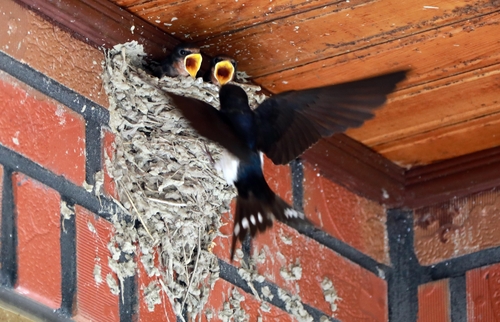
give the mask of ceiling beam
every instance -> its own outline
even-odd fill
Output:
[[[409,170],[405,173],[405,206],[412,208],[417,208],[447,201],[454,198],[462,197],[479,192],[495,188],[500,186],[500,146],[431,164],[429,165],[416,167]]]
[[[75,37],[99,48],[111,48],[115,45],[135,40],[144,46],[145,51],[149,54],[152,59],[161,59],[177,45],[180,41],[138,17],[126,11],[110,1],[94,0],[14,0],[48,19],[69,32]]]
[[[404,202],[404,169],[396,165],[381,155],[360,143],[343,134],[337,134],[329,138],[321,140],[303,155],[302,159],[314,167],[319,169],[322,175],[332,181],[337,183],[358,194],[369,199],[385,204],[392,208],[402,206]]]

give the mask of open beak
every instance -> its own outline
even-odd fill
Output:
[[[199,70],[201,66],[202,60],[202,55],[198,53],[194,54],[191,54],[186,56],[184,60],[184,63],[186,71],[194,78],[196,78],[197,73]]]
[[[235,70],[233,64],[228,60],[218,62],[215,66],[214,71],[214,75],[217,80],[221,86],[227,83],[233,79],[234,74]]]

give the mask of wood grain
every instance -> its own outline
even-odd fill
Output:
[[[494,114],[466,121],[449,126],[440,127],[428,132],[424,132],[413,136],[376,147],[376,151],[383,155],[397,164],[404,167],[408,166],[425,165],[463,155],[464,151],[476,152],[500,146],[500,113]]]
[[[380,145],[390,142],[433,130],[495,113],[499,110],[500,98],[498,94],[500,90],[500,63],[480,70],[476,70],[422,85],[406,89],[394,94],[391,101],[381,109],[377,110],[375,119],[369,121],[361,128],[347,131],[348,135],[361,142],[376,149]]]
[[[376,44],[340,55],[290,69],[286,69],[263,77],[256,77],[255,81],[272,92],[276,93],[296,89],[323,86],[369,76],[397,69],[404,69],[411,68],[412,72],[403,87],[413,86],[495,64],[500,62],[499,37],[495,37],[500,31],[500,13],[496,12],[466,21],[462,21],[402,38],[394,39],[380,44]]]
[[[346,1],[318,0],[270,0],[234,1],[182,0],[178,1],[160,0],[110,0],[113,2],[169,33],[184,39],[188,39],[192,41],[200,41],[207,38],[262,24],[268,23],[300,12],[307,11],[327,6],[331,8],[349,5]],[[372,0],[355,0],[360,3]]]
[[[437,10],[424,9],[425,1],[420,0],[398,1],[373,1],[365,2],[353,0],[341,6],[322,8],[297,14],[292,16],[229,33],[200,42],[205,46],[208,54],[224,51],[238,58],[241,69],[245,71],[254,78],[261,78],[268,75],[293,69],[315,71],[311,74],[328,81],[330,73],[319,75],[315,73],[325,66],[332,66],[328,59],[364,49],[370,48],[370,56],[378,55],[377,49],[372,47],[379,44],[390,42],[397,46],[400,40],[413,36],[412,41],[419,45],[435,34],[435,29],[459,22],[470,30],[478,26],[468,20],[496,11],[499,7],[494,7],[489,0],[482,0],[473,2],[474,10],[467,10],[470,3],[466,1],[440,1],[436,3]],[[273,92],[279,92],[287,88],[272,87],[269,81],[255,80]],[[290,82],[292,77],[283,77],[279,79],[277,75],[272,78],[280,82],[284,80]],[[298,78],[294,80],[303,86],[303,78]],[[316,82],[308,83],[308,87],[318,86]],[[364,67],[368,69],[379,66],[371,64]],[[354,54],[349,56],[356,59],[363,56]],[[386,63],[395,68],[395,64],[390,60]],[[307,66],[312,63],[318,63],[314,66]],[[344,58],[338,57],[337,61]],[[397,59],[396,64],[402,59]]]

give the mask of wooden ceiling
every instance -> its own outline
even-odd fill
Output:
[[[391,97],[390,103],[378,111],[376,118],[368,122],[361,128],[348,131],[348,136],[370,147],[398,165],[405,167],[427,164],[495,147],[500,145],[500,0],[460,0],[347,0],[341,1],[311,0],[232,0],[228,1],[198,0],[108,0],[179,39],[198,43],[208,55],[226,53],[237,58],[239,69],[251,76],[255,82],[273,93],[294,89],[302,89],[347,81],[395,70],[411,68],[410,76]]]

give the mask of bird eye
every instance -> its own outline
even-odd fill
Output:
[[[181,55],[183,56],[187,56],[188,54],[189,53],[185,50],[181,49],[180,52]]]

